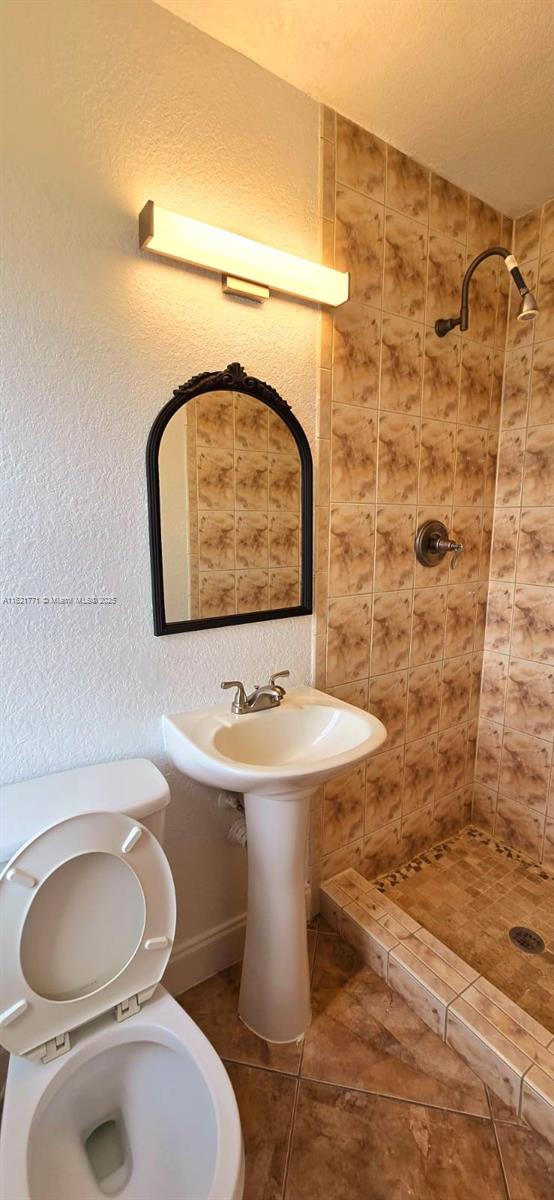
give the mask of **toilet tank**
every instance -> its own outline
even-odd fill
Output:
[[[109,811],[123,813],[145,825],[162,844],[164,835],[165,811],[170,799],[169,787],[164,777],[155,765],[146,759],[128,759],[69,770],[32,779],[0,788],[0,871],[22,845],[40,832],[69,817],[92,811]]]

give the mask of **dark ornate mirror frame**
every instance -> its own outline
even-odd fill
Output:
[[[312,614],[312,561],[313,471],[311,451],[304,430],[287,403],[271,386],[249,375],[239,363],[232,363],[223,372],[206,372],[195,376],[175,390],[172,398],[157,415],[149,434],[146,455],[154,632],[156,636],[194,630]],[[302,530],[301,553],[301,604],[292,607],[171,622],[166,621],[165,612],[163,575],[158,454],[162,435],[172,416],[191,399],[211,391],[226,391],[239,392],[258,399],[279,415],[294,437],[301,459],[301,512]]]

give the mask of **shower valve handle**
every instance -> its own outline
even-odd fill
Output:
[[[445,525],[437,520],[428,520],[419,527],[415,540],[415,548],[417,560],[424,566],[431,567],[440,563],[448,552],[452,553],[451,569],[455,568],[457,562],[464,549],[463,542],[450,539]]]

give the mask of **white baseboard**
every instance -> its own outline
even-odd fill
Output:
[[[178,995],[241,959],[243,952],[246,923],[246,913],[242,913],[212,928],[206,932],[184,940],[174,946],[162,983],[173,996]],[[310,913],[311,888],[307,882],[306,887],[306,912]]]

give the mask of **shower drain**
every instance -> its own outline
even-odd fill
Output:
[[[510,928],[509,935],[512,942],[520,949],[527,953],[534,954],[541,954],[545,949],[545,943],[539,934],[533,930],[526,927],[516,927]]]

